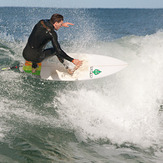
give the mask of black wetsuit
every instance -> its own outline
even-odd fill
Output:
[[[42,62],[44,59],[50,56],[56,55],[60,61],[62,63],[63,63],[65,58],[67,60],[71,62],[72,62],[73,58],[72,58],[65,53],[61,48],[58,42],[58,39],[57,34],[54,30],[54,26],[50,23],[50,20],[40,20],[35,26],[30,36],[29,37],[27,44],[23,51],[23,58],[24,56],[25,60],[30,61],[33,63],[32,67],[36,68],[38,63]],[[46,45],[51,40],[53,47],[54,48],[44,49]]]

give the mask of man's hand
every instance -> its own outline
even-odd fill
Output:
[[[72,61],[75,66],[76,64],[76,68],[79,68],[82,64],[84,62],[77,59],[75,59]]]
[[[69,25],[74,25],[74,24],[67,22],[66,22],[61,25],[64,27],[69,27]]]

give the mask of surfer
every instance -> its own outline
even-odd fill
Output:
[[[38,66],[37,64],[43,61],[45,58],[56,55],[61,63],[63,64],[68,71],[69,74],[73,74],[75,70],[79,68],[82,64],[82,61],[73,58],[67,55],[61,48],[59,43],[58,42],[58,37],[56,32],[54,32],[58,30],[62,27],[69,27],[69,25],[74,25],[74,24],[67,22],[63,22],[63,16],[59,14],[53,14],[50,19],[45,20],[41,20],[37,23],[33,29],[32,33],[30,35],[27,43],[23,51],[23,56],[25,60],[33,62],[32,63],[32,70],[33,74],[36,70],[36,69]],[[69,67],[64,63],[64,59],[65,59],[73,63],[75,66],[74,70],[69,69]],[[51,48],[45,49],[46,44],[51,41],[52,42],[53,48]]]

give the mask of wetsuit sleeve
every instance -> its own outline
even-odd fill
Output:
[[[57,52],[57,56],[65,59],[71,62],[73,61],[73,58],[72,58],[65,53],[61,48],[58,42],[58,40],[57,35],[55,31],[53,31],[52,36],[52,44],[56,51]]]

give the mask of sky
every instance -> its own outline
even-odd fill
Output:
[[[163,8],[163,0],[0,0],[0,7],[12,6],[27,7],[49,7],[66,8]]]

